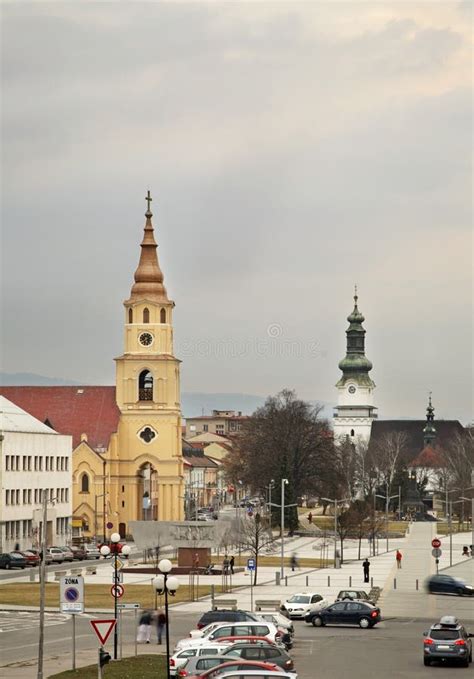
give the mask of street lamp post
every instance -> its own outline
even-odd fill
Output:
[[[385,500],[385,512],[386,534],[386,551],[389,552],[389,535],[388,531],[389,525],[388,515],[389,509],[389,504],[390,500],[395,498],[399,498],[399,494],[394,494],[396,495],[389,496],[389,491],[388,480],[386,483],[386,495],[381,495],[377,494],[375,496]]]
[[[284,523],[285,501],[285,485],[288,485],[289,482],[287,478],[282,478],[281,483],[281,570],[281,578],[285,577],[284,576]]]
[[[345,498],[340,500],[336,499],[322,498],[321,499],[330,503],[334,504],[334,567],[337,568],[336,560],[337,554],[337,507],[339,501],[341,503],[349,501],[350,498]]]
[[[173,597],[179,587],[179,582],[177,578],[169,575],[172,569],[172,564],[170,560],[166,559],[163,559],[159,562],[158,567],[161,573],[154,578],[153,583],[154,588],[157,593],[162,594],[164,591],[165,597],[165,610],[166,646],[167,670],[167,679],[171,679],[170,668],[169,626],[168,592]]]
[[[272,512],[271,508],[272,504],[271,500],[272,494],[272,490],[274,486],[274,479],[271,479],[271,480],[268,486],[268,505],[270,512],[270,528],[271,530],[272,520]]]

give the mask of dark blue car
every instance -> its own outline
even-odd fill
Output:
[[[426,581],[426,588],[429,593],[437,593],[452,594],[460,596],[470,596],[474,595],[474,586],[467,584],[463,579],[441,574],[430,576],[430,578]]]
[[[379,608],[371,604],[360,601],[353,601],[349,602],[341,601],[333,604],[317,612],[309,612],[305,617],[305,622],[310,623],[316,627],[321,627],[328,624],[347,625],[357,625],[364,629],[372,627],[381,620],[381,612]]]

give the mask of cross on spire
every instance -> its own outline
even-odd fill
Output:
[[[153,200],[151,196],[150,190],[148,190],[147,193],[147,195],[145,199],[147,203],[147,214],[150,213],[151,215],[151,209],[150,204],[152,201]]]

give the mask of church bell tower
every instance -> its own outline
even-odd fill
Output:
[[[369,375],[373,364],[365,357],[365,330],[362,324],[365,319],[358,308],[357,286],[354,295],[354,309],[347,319],[350,325],[346,331],[347,343],[346,356],[338,364],[343,374],[336,385],[338,392],[338,402],[333,422],[334,436],[335,440],[347,437],[354,442],[359,438],[368,442],[370,436],[372,423],[377,417],[377,410],[373,402],[373,395],[375,384]]]
[[[152,199],[148,191],[146,218],[139,261],[129,299],[125,300],[124,353],[116,359],[116,400],[120,415],[115,450],[119,471],[119,483],[117,503],[120,513],[126,520],[183,520],[183,467],[181,441],[180,362],[173,353],[173,320],[174,302],[168,297],[158,259],[150,206]]]

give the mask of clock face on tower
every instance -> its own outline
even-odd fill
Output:
[[[139,335],[139,341],[142,346],[149,346],[152,344],[153,340],[153,336],[150,332],[144,332]]]
[[[350,385],[348,389],[348,390],[350,394],[354,394],[356,391],[356,387],[352,385]]]

